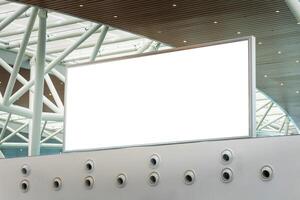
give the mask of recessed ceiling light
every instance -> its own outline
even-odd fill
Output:
[[[49,96],[52,96],[51,92],[50,94],[49,92]]]
[[[112,16],[115,18],[118,18],[118,16],[116,15]]]
[[[264,77],[267,78],[269,76],[265,74]]]
[[[300,24],[300,22],[297,22],[297,24]]]
[[[171,5],[174,7],[176,7],[178,5],[174,3],[174,4]]]
[[[278,10],[274,11],[277,13],[280,13],[280,11]]]
[[[161,34],[163,32],[159,30],[159,31],[156,32],[159,34]]]
[[[296,93],[299,94],[300,92],[300,91],[297,90]]]
[[[85,5],[80,4],[79,7],[83,7]]]
[[[282,52],[280,51],[276,52],[279,54],[282,54]]]
[[[217,24],[218,24],[218,21],[215,21],[212,23]]]
[[[283,84],[285,83],[280,83],[281,86],[285,85]]]
[[[187,41],[185,40],[183,40],[183,43],[187,43]]]
[[[238,31],[237,34],[240,35],[242,33]]]
[[[259,46],[260,45],[264,44],[262,42],[258,42]]]
[[[299,63],[300,61],[298,60],[296,60],[296,63]]]

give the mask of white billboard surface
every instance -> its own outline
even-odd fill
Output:
[[[234,42],[207,46],[119,60],[95,63],[68,68],[66,102],[65,151],[100,148],[104,148],[189,141],[207,139],[248,136],[252,125],[250,124],[251,102],[249,94],[251,86],[251,73],[249,45],[249,39]]]

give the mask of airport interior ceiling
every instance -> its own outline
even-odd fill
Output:
[[[74,0],[65,1],[63,0],[45,1],[39,0],[20,0],[19,2],[35,5],[96,22],[102,23],[156,40],[167,44],[171,46],[177,47],[253,35],[257,38],[257,88],[268,95],[288,112],[298,126],[300,125],[300,97],[299,93],[300,77],[300,26],[297,20],[287,4],[284,0],[263,1],[259,0],[244,1],[238,0],[227,1],[223,0],[189,0],[185,1],[135,0],[122,1],[118,0],[106,1],[100,1],[94,0],[90,1]]]

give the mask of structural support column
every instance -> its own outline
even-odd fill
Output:
[[[32,67],[33,72],[35,80],[34,88],[33,101],[33,115],[31,127],[31,131],[29,134],[29,147],[28,152],[29,156],[35,156],[40,154],[41,127],[42,118],[43,104],[44,80],[45,64],[46,42],[46,27],[47,15],[47,11],[41,9],[38,14],[39,18],[39,24],[38,41],[36,59],[36,63]]]

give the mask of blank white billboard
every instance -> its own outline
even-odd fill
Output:
[[[68,68],[67,77],[65,139],[65,151],[101,148],[105,148],[180,142],[208,139],[247,136],[253,131],[253,115],[252,94],[254,85],[253,80],[254,73],[252,49],[253,38],[245,38],[232,42],[218,43],[178,50],[174,50],[156,54],[103,62],[99,62]]]

